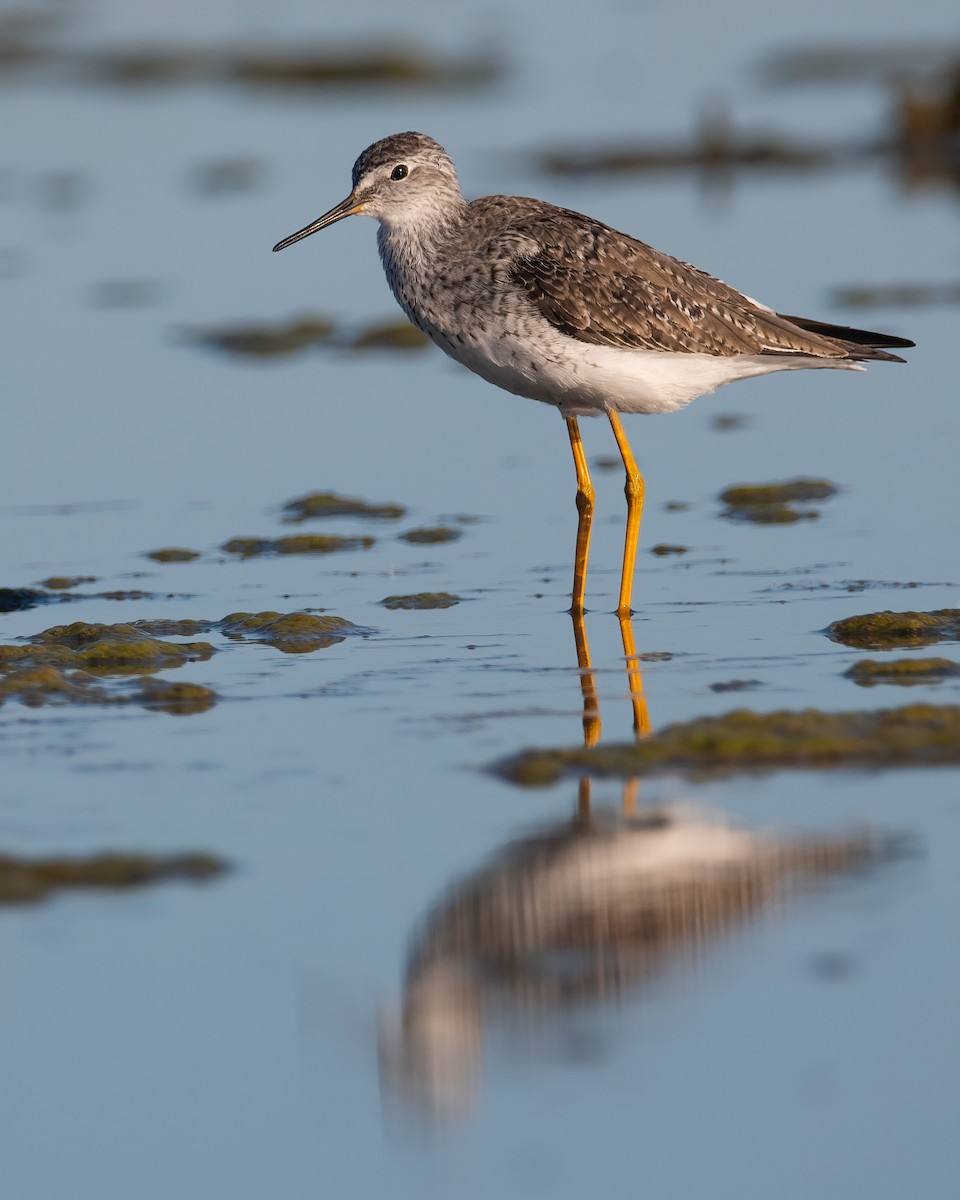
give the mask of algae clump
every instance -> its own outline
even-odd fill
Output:
[[[398,519],[405,515],[407,509],[397,504],[371,504],[359,498],[342,496],[334,492],[327,491],[310,493],[289,501],[283,505],[283,520],[288,523],[297,523],[308,519],[341,516],[352,516],[374,519]]]
[[[161,619],[139,619],[131,623],[136,628],[155,637],[167,637],[174,636],[193,637],[217,628],[219,622],[187,618],[179,619],[159,618]]]
[[[224,552],[238,555],[243,558],[271,554],[319,554],[359,549],[369,549],[376,540],[371,536],[345,537],[335,535],[303,534],[272,539],[266,538],[232,538],[220,547]]]
[[[960,640],[960,609],[943,609],[930,612],[899,612],[886,611],[849,617],[833,622],[827,629],[828,636],[833,640],[858,649],[880,650],[927,646],[940,641]]]
[[[431,593],[426,592],[406,595],[394,595],[386,597],[380,602],[382,606],[392,610],[413,610],[442,609],[454,606],[461,602],[461,598],[457,595],[446,592]]]
[[[64,671],[52,666],[34,666],[19,669],[0,676],[0,699],[15,698],[28,707],[39,707],[46,704],[119,705],[138,704],[146,708],[176,714],[186,714],[206,711],[217,701],[216,693],[200,684],[174,682],[143,676],[123,684],[121,690],[108,691],[97,677],[85,671]]]
[[[84,672],[65,673],[52,666],[27,666],[0,676],[0,698],[15,697],[27,706],[38,707],[52,700],[60,700],[76,702],[106,702],[106,693],[94,684],[94,677]]]
[[[191,549],[179,547],[168,547],[146,552],[146,556],[152,560],[160,563],[183,562],[190,562],[200,557],[200,552]]]
[[[224,65],[226,78],[242,80],[246,84],[291,87],[341,87],[351,84],[365,86],[385,85],[450,90],[456,90],[488,82],[498,77],[503,69],[499,59],[488,55],[459,59],[442,60],[432,57],[415,47],[394,44],[376,45],[357,51],[302,47],[290,51],[267,48],[255,51],[242,51],[231,56]]]
[[[79,668],[94,674],[120,674],[139,673],[177,666],[189,661],[202,661],[210,658],[214,652],[213,646],[206,642],[172,643],[152,638],[132,624],[111,625],[76,622],[69,625],[55,626],[27,639],[29,645],[13,646],[0,646],[0,671],[21,665]]]
[[[206,711],[214,705],[218,695],[211,689],[199,684],[179,681],[175,682],[151,678],[142,678],[136,699],[145,707],[152,710],[164,711],[174,715],[188,715]]]
[[[730,519],[763,524],[785,524],[819,517],[819,511],[812,509],[799,509],[792,507],[793,503],[827,499],[838,492],[837,486],[825,479],[801,478],[775,483],[733,485],[720,493],[719,500],[727,506],[721,515]]]
[[[462,531],[448,526],[436,526],[434,527],[423,527],[410,530],[399,535],[400,539],[412,544],[439,544],[456,540],[462,536]]]
[[[42,586],[50,590],[64,590],[71,589],[83,583],[92,583],[97,581],[94,576],[77,576],[73,577],[65,576],[52,576],[42,581]]]
[[[31,903],[44,899],[53,891],[63,888],[106,889],[117,890],[137,887],[164,880],[176,879],[200,882],[212,879],[228,868],[224,861],[210,854],[192,853],[169,856],[111,852],[85,858],[61,858],[29,859],[0,854],[0,904]]]
[[[722,502],[732,507],[750,507],[760,505],[774,505],[826,499],[836,494],[837,486],[825,479],[804,478],[802,477],[779,483],[749,484],[732,486],[721,492],[719,497]]]
[[[206,642],[178,643],[165,642],[148,636],[131,624],[110,625],[76,622],[70,625],[53,627],[28,639],[37,648],[34,652],[35,661],[50,661],[54,665],[70,665],[92,670],[154,670],[210,658],[215,649]]]
[[[791,768],[809,769],[960,764],[960,706],[915,705],[892,709],[866,712],[782,711],[761,714],[743,708],[724,715],[671,725],[638,743],[566,749],[529,750],[503,763],[497,768],[502,777],[524,785],[552,784],[567,772],[632,777],[668,772],[691,775]]]
[[[341,617],[297,612],[288,614],[267,611],[258,613],[232,613],[218,623],[224,635],[238,641],[252,640],[266,643],[286,653],[306,653],[317,649],[330,647],[343,641],[347,635],[368,632],[361,627]]]
[[[407,351],[425,349],[429,344],[429,339],[420,329],[407,321],[369,325],[344,344],[346,348],[357,351],[384,349]]]
[[[853,666],[843,674],[859,685],[868,687],[884,683],[905,686],[924,684],[936,684],[949,677],[960,675],[960,665],[942,657],[899,659],[888,661],[865,659]]]
[[[235,612],[217,621],[157,619],[136,621],[136,627],[152,634],[191,636],[196,633],[218,630],[233,641],[257,641],[272,645],[285,652],[299,653],[334,645],[349,635],[370,633],[368,629],[339,616],[301,612],[285,613],[265,611],[257,613]]]
[[[250,357],[274,357],[292,354],[329,340],[335,330],[333,324],[324,318],[307,316],[274,326],[264,324],[208,329],[189,329],[184,336],[196,343],[239,356]]]

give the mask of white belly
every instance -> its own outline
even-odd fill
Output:
[[[816,368],[864,369],[858,364],[828,359],[740,355],[729,357],[615,348],[581,343],[552,330],[544,341],[538,328],[533,345],[512,337],[495,340],[474,337],[464,344],[451,343],[442,333],[430,335],[444,351],[486,380],[510,392],[557,406],[564,415],[596,415],[606,412],[666,413],[678,410],[700,396],[736,380],[789,369]]]

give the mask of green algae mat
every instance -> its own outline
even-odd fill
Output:
[[[531,786],[552,784],[569,772],[629,777],[678,772],[689,776],[790,768],[813,769],[960,764],[960,705],[920,704],[867,712],[781,711],[760,714],[743,708],[723,715],[674,724],[637,743],[565,749],[529,749],[497,765],[496,772],[511,782]]]
[[[903,612],[886,611],[853,616],[833,622],[826,631],[831,640],[859,649],[880,650],[923,647],[942,641],[960,640],[960,609],[943,609],[930,612],[907,611]]]
[[[151,883],[173,880],[204,882],[214,878],[228,869],[225,861],[213,855],[196,853],[168,856],[156,856],[125,852],[110,852],[87,858],[61,858],[27,859],[0,853],[0,905],[34,903],[61,889],[92,889],[117,890],[141,887]]]

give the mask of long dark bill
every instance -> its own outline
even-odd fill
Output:
[[[356,197],[352,194],[312,223],[277,243],[273,248],[274,252],[279,251],[308,236],[346,217],[362,212],[362,206],[357,202]]]

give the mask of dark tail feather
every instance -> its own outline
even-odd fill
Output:
[[[777,314],[782,319],[808,332],[848,344],[852,347],[851,357],[861,357],[856,352],[856,347],[864,347],[863,358],[899,362],[906,361],[898,356],[885,353],[881,348],[886,347],[905,349],[915,346],[915,342],[892,335],[850,327],[831,324],[815,320],[783,314]]]

